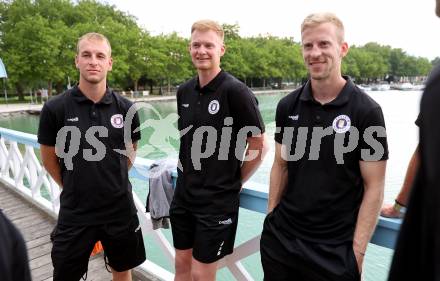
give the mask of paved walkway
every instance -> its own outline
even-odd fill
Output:
[[[12,190],[0,183],[0,207],[5,215],[9,218],[22,234],[26,243],[28,252],[29,264],[33,281],[52,281],[53,269],[50,253],[52,248],[52,244],[50,240],[50,234],[54,228],[56,221],[45,213],[30,203]],[[106,270],[102,253],[90,258],[88,268],[87,281],[111,281],[112,275]],[[160,279],[138,269],[132,271],[133,281],[159,281]]]
[[[36,208],[14,192],[0,184],[0,207],[4,213],[22,233],[28,250],[29,263],[33,281],[52,280],[53,268],[50,254],[52,248],[52,244],[50,240],[50,234],[56,224],[55,220],[43,212]],[[88,276],[87,280],[102,281],[107,280],[111,280],[111,274],[105,268],[102,253],[90,259],[88,271]]]
[[[37,104],[23,103],[24,104],[19,103],[21,104],[0,104],[0,113],[11,113],[27,111],[40,111],[42,107],[42,105],[41,104]]]
[[[0,104],[0,114],[20,113],[25,111],[32,112],[37,112],[41,111],[42,104],[19,103],[17,104]],[[167,101],[171,101],[176,99],[175,95],[168,95],[164,96],[148,96],[136,98],[133,98],[127,97],[134,102],[154,102]],[[266,94],[273,94],[282,92],[287,93],[292,91],[292,89],[288,89],[284,90],[266,90],[254,91],[255,95]]]
[[[41,111],[43,105],[41,104],[19,103],[15,103],[17,104],[0,104],[0,114],[1,114],[5,115],[13,113],[30,112],[37,112]],[[174,96],[149,96],[151,97],[132,98],[128,98],[134,102],[150,102],[171,101],[176,99],[176,97]]]

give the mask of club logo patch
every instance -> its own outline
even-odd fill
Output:
[[[350,118],[346,115],[338,115],[333,121],[332,127],[336,133],[343,133],[348,132],[351,126],[351,122]]]
[[[216,114],[219,110],[220,109],[220,105],[218,101],[217,100],[213,100],[209,103],[208,108],[208,110],[210,114]]]
[[[121,114],[116,114],[112,116],[110,120],[111,124],[114,128],[123,128],[124,124],[123,115]]]

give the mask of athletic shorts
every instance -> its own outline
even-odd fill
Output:
[[[267,222],[269,214],[264,223],[263,230],[260,242],[260,250],[261,258],[264,274],[264,281],[360,281],[360,276],[352,245],[352,241],[336,245],[313,243],[297,238],[286,239],[284,235],[278,231],[274,226]]]
[[[51,255],[54,268],[54,281],[78,281],[87,271],[90,255],[96,242],[101,241],[109,264],[113,270],[120,272],[128,270],[137,266],[144,262],[146,258],[144,244],[142,234],[137,216],[136,215],[127,221],[100,225],[85,226],[67,225],[57,224],[51,235],[51,239],[53,244]]]
[[[170,218],[172,229],[174,247],[179,250],[185,250],[192,249],[193,257],[200,262],[209,264],[216,261],[233,252],[235,236],[236,235],[238,216],[238,211],[227,214],[213,214],[195,213],[173,203],[170,209]]]

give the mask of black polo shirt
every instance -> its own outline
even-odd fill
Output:
[[[0,265],[1,281],[14,281],[18,280],[23,281],[30,281],[32,280],[30,271],[26,245],[22,236],[18,230],[8,218],[3,213],[0,208]]]
[[[55,146],[58,131],[64,126],[71,126],[78,129],[81,134],[76,136],[72,133],[67,134],[64,150],[67,154],[70,148],[75,142],[79,143],[78,152],[72,158],[70,166],[66,156],[59,159],[61,163],[63,187],[60,199],[59,223],[68,224],[99,224],[126,219],[135,214],[136,210],[132,198],[132,188],[128,178],[127,157],[114,150],[125,150],[124,135],[124,124],[128,123],[126,119],[128,110],[133,104],[128,100],[108,89],[102,99],[97,104],[90,100],[80,91],[77,86],[51,99],[45,103],[41,113],[38,134],[38,142],[44,145]],[[131,123],[131,133],[132,143],[140,140],[140,132],[133,133],[133,130],[139,127],[139,119],[136,113]],[[104,132],[99,133],[96,126]]]
[[[281,100],[278,105],[276,115],[277,132],[275,136],[275,141],[290,148],[290,155],[295,157],[288,159],[288,183],[279,205],[273,212],[273,221],[288,239],[296,237],[313,242],[333,244],[352,240],[359,208],[362,200],[364,189],[362,177],[360,172],[359,161],[365,160],[361,150],[374,155],[375,150],[370,141],[365,141],[364,132],[369,126],[381,126],[384,131],[385,125],[383,116],[380,106],[347,78],[347,82],[337,98],[323,106],[312,97],[310,81]],[[383,150],[383,154],[379,154],[373,159],[367,159],[376,161],[388,159],[387,139],[374,133],[372,135]],[[338,138],[343,140],[343,145],[352,148],[350,152],[340,154],[336,151],[335,144]],[[357,145],[350,144],[349,133],[354,126],[359,132],[359,137]],[[289,127],[294,129],[293,133],[289,136],[287,132]],[[324,134],[319,134],[321,129],[326,129]],[[285,131],[286,137],[282,139]]]
[[[239,143],[246,143],[247,133],[242,134],[246,129],[242,130],[241,137],[238,137],[239,131],[247,126],[251,127],[260,134],[264,132],[264,124],[254,95],[247,86],[226,72],[221,71],[216,77],[201,89],[197,77],[187,82],[180,87],[177,93],[177,101],[179,118],[178,125],[181,132],[186,128],[190,127],[189,131],[181,137],[179,157],[183,170],[178,169],[178,178],[174,198],[174,202],[196,212],[220,213],[237,211],[239,204],[239,193],[242,185],[240,168],[242,163],[242,158],[240,153],[245,152],[237,146],[237,138]],[[202,158],[198,152],[206,153]]]
[[[420,162],[420,167],[412,189],[406,213],[399,235],[389,273],[389,281],[406,280],[440,280],[439,266],[440,262],[440,209],[439,205],[440,199],[440,175],[439,171],[440,163],[440,128],[439,124],[440,116],[440,65],[432,69],[426,84],[420,104],[420,113],[418,119],[418,123],[420,130],[419,150]]]

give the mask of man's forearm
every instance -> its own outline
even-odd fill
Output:
[[[264,134],[262,135],[248,140],[249,144],[245,153],[246,156],[242,166],[241,167],[241,177],[242,183],[246,182],[254,173],[258,168],[261,164],[266,154],[267,154],[268,148],[267,142]],[[251,159],[246,159],[251,156]]]
[[[269,196],[268,203],[268,213],[272,211],[279,203],[285,188],[287,184],[288,174],[287,166],[281,165],[275,162],[272,167],[270,174]]]
[[[137,142],[136,142],[131,146],[129,146],[126,148],[128,153],[127,161],[127,165],[129,171],[130,170],[134,163],[136,156],[137,146]]]
[[[62,180],[61,171],[61,167],[56,154],[54,146],[41,145],[40,148],[42,162],[44,167],[49,174],[59,186],[61,188],[63,187]]]
[[[380,210],[382,205],[383,197],[383,187],[370,187],[365,189],[365,191],[358,215],[357,220],[353,244],[354,250],[363,255],[364,255],[368,244],[375,229]]]
[[[49,163],[51,164],[46,163],[44,166],[46,170],[53,179],[59,186],[61,188],[63,187],[61,173],[61,168],[59,164],[57,163]]]

